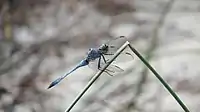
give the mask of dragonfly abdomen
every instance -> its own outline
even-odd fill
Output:
[[[64,75],[55,80],[49,85],[48,89],[49,89],[56,85],[67,76],[73,72],[77,69],[81,67],[85,66],[89,64],[89,61],[86,59],[83,60],[73,69]]]

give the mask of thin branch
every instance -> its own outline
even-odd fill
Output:
[[[140,53],[129,44],[128,45],[133,52],[139,57],[137,58],[141,58],[140,59],[148,68],[148,69],[152,71],[152,72],[156,77],[163,85],[170,93],[175,99],[179,104],[185,112],[190,112],[188,108],[186,106],[176,94],[171,88],[164,80],[156,71],[144,58],[140,55]]]
[[[163,12],[160,16],[159,20],[154,30],[153,31],[152,35],[150,36],[151,38],[150,47],[148,47],[147,52],[144,54],[146,54],[146,58],[145,59],[149,61],[150,60],[152,59],[154,55],[153,53],[157,47],[159,38],[158,35],[159,32],[161,27],[162,27],[165,22],[165,20],[168,14],[169,13],[174,2],[174,0],[171,0],[166,6],[163,11]],[[138,98],[139,100],[139,95],[142,93],[144,85],[148,77],[147,72],[148,74],[148,68],[144,67],[142,71],[140,80],[139,80],[135,96],[133,100],[127,105],[125,107],[129,109],[127,110],[131,110],[132,108],[136,108],[136,103]]]

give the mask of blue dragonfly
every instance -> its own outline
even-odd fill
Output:
[[[121,48],[121,46],[126,40],[124,36],[121,36],[119,37],[109,41],[106,43],[101,45],[100,47],[96,48],[90,48],[85,59],[82,60],[77,66],[67,73],[53,81],[49,86],[48,89],[52,88],[53,87],[62,81],[63,79],[76,70],[81,67],[86,66],[93,62],[93,61],[98,60],[97,62],[97,66],[98,70],[101,70],[102,66],[101,63],[102,65],[102,58],[105,64],[110,59],[106,59],[105,56],[106,55],[113,55],[120,46]],[[113,67],[114,67],[120,71],[123,71],[123,69],[122,69],[116,65],[113,65]],[[107,69],[106,68],[105,72],[110,75],[113,76],[108,72],[114,72],[114,71]],[[119,40],[119,43],[113,42],[113,40]],[[117,45],[114,45],[115,44]]]

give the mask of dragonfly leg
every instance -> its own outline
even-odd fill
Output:
[[[100,71],[101,66],[100,65],[101,57],[99,57],[98,64],[98,68]]]
[[[105,69],[104,72],[111,76],[114,76],[108,72],[113,72],[113,73],[115,72],[108,69]],[[101,70],[102,70],[100,64],[101,60],[101,56],[98,61],[98,69]],[[106,63],[105,57],[102,55],[104,62]]]
[[[102,55],[104,61],[106,64],[108,60],[106,60],[104,55]]]
[[[106,55],[115,55],[112,53],[108,54],[110,53],[108,53],[103,54]]]
[[[101,67],[100,63],[101,61],[101,57],[99,57],[98,63],[97,67],[98,65],[98,70],[102,70]],[[106,63],[106,62],[105,61],[105,63]]]
[[[106,62],[110,59],[106,60],[104,55],[115,55],[113,54],[106,54],[102,55],[103,58],[105,63],[108,63]]]

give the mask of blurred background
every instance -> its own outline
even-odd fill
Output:
[[[200,112],[200,68],[200,57],[199,53],[200,49],[200,12],[200,0],[1,0],[0,3],[0,112],[62,112],[66,109],[95,73],[86,66],[76,71],[54,88],[49,90],[47,88],[52,81],[65,73],[76,65],[81,60],[85,57],[89,48],[98,46],[103,42],[121,35],[126,36],[134,47],[143,55],[170,85],[192,112]],[[120,61],[120,65],[125,71],[112,77],[106,74],[101,76],[72,110],[72,112],[184,112],[181,108],[156,78],[142,63],[135,55],[133,61]]]

